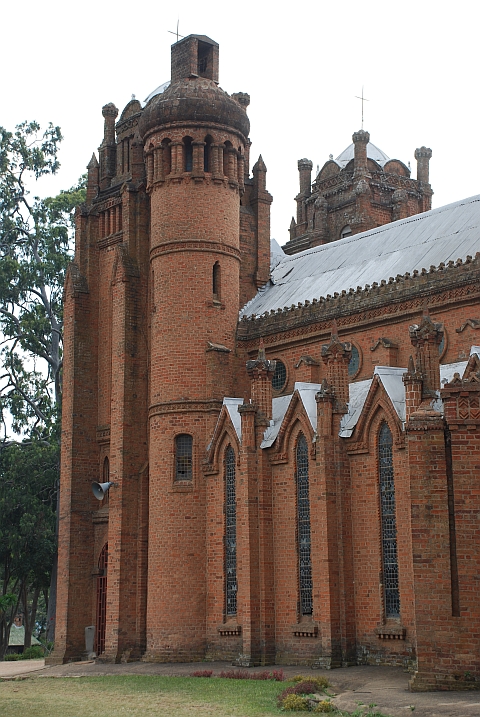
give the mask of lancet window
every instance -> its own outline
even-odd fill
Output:
[[[387,424],[383,422],[379,433],[378,450],[380,493],[381,528],[385,617],[395,618],[400,616],[400,602],[397,548],[396,513],[393,459],[393,441],[391,432]]]
[[[228,446],[225,453],[225,584],[226,616],[231,616],[236,614],[237,610],[237,586],[236,555],[236,486],[235,453],[231,446]]]
[[[297,442],[296,453],[296,478],[297,500],[297,542],[299,573],[299,599],[301,615],[309,615],[313,614],[311,547],[310,507],[309,492],[309,467],[308,446],[304,435],[300,435]]]
[[[192,448],[193,440],[191,435],[187,434],[178,434],[175,439],[175,481],[192,481]]]

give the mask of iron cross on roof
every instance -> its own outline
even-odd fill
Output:
[[[362,92],[361,97],[357,96],[354,96],[358,99],[361,99],[362,104],[361,117],[361,128],[363,131],[364,119],[364,102],[369,100],[365,98],[363,92],[364,88],[362,85]]]
[[[176,41],[178,42],[179,40],[179,38],[183,38],[184,36],[180,34],[179,33],[179,20],[177,20],[177,27],[176,32],[171,31],[167,31],[171,34],[172,34],[176,35],[177,39]]]

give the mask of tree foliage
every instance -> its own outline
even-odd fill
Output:
[[[43,132],[37,122],[24,122],[11,133],[0,126],[0,660],[7,646],[9,630],[16,612],[20,609],[24,616],[26,646],[28,646],[34,625],[38,601],[44,594],[46,603],[52,569],[55,565],[55,513],[59,471],[59,422],[61,406],[62,344],[63,325],[62,298],[65,274],[71,255],[74,208],[85,200],[85,177],[77,185],[53,198],[41,199],[33,189],[44,176],[56,173],[59,167],[58,154],[62,136],[59,128],[50,124]],[[50,608],[54,603],[54,593],[50,592]]]
[[[49,588],[52,564],[55,552],[56,494],[59,464],[58,442],[52,440],[48,446],[42,441],[31,441],[27,444],[10,444],[0,452],[0,660],[8,645],[8,636],[15,614],[19,609],[23,612],[27,648],[30,641],[35,622],[37,604],[40,594]]]
[[[50,124],[43,133],[36,122],[24,122],[12,133],[0,127],[0,329],[2,336],[0,359],[2,368],[0,378],[0,419],[3,425],[3,443],[7,442],[9,425],[15,434],[24,434],[30,438],[46,440],[57,420],[61,401],[62,341],[62,294],[66,268],[71,258],[71,235],[74,208],[85,200],[84,179],[75,187],[53,198],[41,199],[31,193],[31,186],[47,174],[55,174],[59,168],[58,153],[62,136],[59,128]]]

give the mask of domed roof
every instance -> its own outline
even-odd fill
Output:
[[[225,92],[212,80],[202,77],[188,77],[167,86],[162,85],[149,95],[139,123],[139,128],[143,137],[155,127],[173,122],[194,121],[227,125],[241,132],[244,136],[248,137],[250,125],[248,117],[242,106]]]
[[[148,104],[149,101],[155,96],[162,93],[170,86],[171,82],[167,81],[159,86],[154,90],[150,93],[144,101],[144,105]]]
[[[367,157],[373,160],[383,167],[390,158],[380,149],[370,142],[367,143]],[[354,159],[354,145],[352,142],[334,161],[343,169],[350,161]]]

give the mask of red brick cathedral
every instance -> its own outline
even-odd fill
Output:
[[[361,664],[401,664],[413,671],[412,689],[459,686],[466,675],[480,678],[480,488],[480,196],[432,210],[428,148],[416,149],[417,180],[410,178],[410,168],[376,148],[362,129],[336,161],[331,157],[312,182],[310,160],[301,159],[298,209],[284,253],[275,243],[271,253],[269,222],[271,197],[266,188],[266,167],[261,155],[250,172],[248,94],[226,94],[218,85],[219,46],[206,36],[192,35],[172,45],[172,80],[151,93],[144,105],[133,98],[120,115],[112,103],[104,106],[104,140],[88,166],[87,201],[78,211],[75,258],[68,272],[65,289],[65,354],[58,599],[54,662],[80,659],[85,651],[85,627],[95,626],[95,654],[103,661],[182,661],[228,659],[242,666],[291,663],[325,667]],[[101,502],[92,494],[92,482],[111,484]]]

